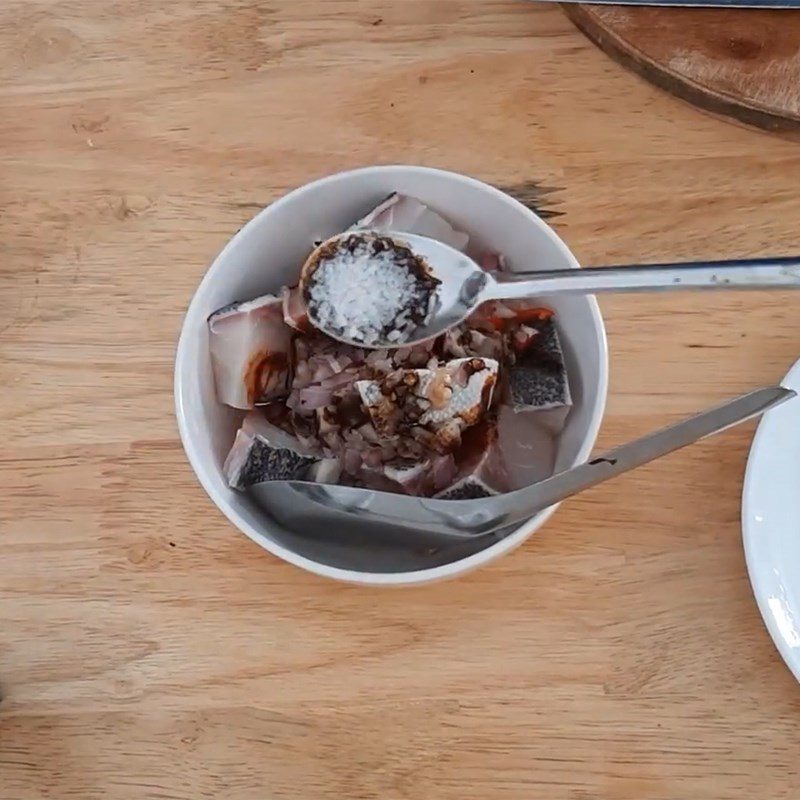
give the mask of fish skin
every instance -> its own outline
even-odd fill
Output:
[[[516,411],[543,411],[572,405],[567,372],[559,336],[553,318],[531,323],[538,333],[529,348],[517,358],[516,363],[508,370],[508,379],[512,405]]]
[[[489,488],[479,481],[469,478],[460,481],[453,486],[437,494],[435,499],[452,500],[459,500],[480,499],[497,495],[497,492]]]
[[[266,421],[258,411],[248,414],[226,459],[223,470],[229,485],[232,489],[243,490],[255,483],[270,480],[304,480],[308,472],[320,459],[318,455],[302,445],[296,438]]]

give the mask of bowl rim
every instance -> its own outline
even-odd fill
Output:
[[[441,565],[418,570],[391,573],[369,572],[329,566],[300,555],[269,538],[242,519],[212,484],[210,471],[201,458],[189,432],[182,376],[186,373],[191,327],[196,322],[193,307],[216,266],[225,259],[237,240],[269,213],[305,193],[346,177],[379,171],[390,174],[396,172],[433,175],[468,184],[491,194],[528,217],[529,221],[550,238],[572,268],[580,268],[579,262],[557,233],[540,217],[514,198],[492,185],[460,173],[426,166],[392,164],[366,166],[337,172],[306,183],[289,191],[262,209],[233,235],[212,261],[194,292],[185,313],[176,350],[174,380],[175,409],[181,441],[188,460],[199,482],[213,503],[236,528],[261,547],[284,561],[319,576],[349,583],[376,586],[410,586],[439,581],[464,574],[489,563],[520,546],[554,514],[559,504],[543,509],[507,536],[472,555]],[[596,297],[587,296],[591,318],[595,329],[600,357],[599,383],[589,428],[574,462],[579,463],[587,459],[594,446],[605,411],[608,386],[609,360],[606,330]]]

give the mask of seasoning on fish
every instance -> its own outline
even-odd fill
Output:
[[[426,323],[435,309],[439,281],[433,276],[427,263],[402,243],[381,234],[355,232],[344,238],[334,238],[316,249],[303,267],[301,281],[309,319],[316,328],[353,343],[371,345],[386,341],[399,345],[408,339],[419,326]]]
[[[390,195],[371,211],[352,226],[351,230],[369,229],[378,231],[407,233],[425,236],[442,242],[462,252],[466,249],[469,239],[468,234],[455,228],[446,220],[430,208],[415,198],[395,193]]]
[[[446,452],[459,444],[462,429],[480,421],[490,406],[499,366],[493,359],[463,358],[451,361],[435,369],[398,370],[382,380],[360,381],[356,383],[363,404],[369,413],[373,425],[380,435],[387,436],[409,432],[425,441],[439,452]],[[428,437],[422,436],[425,431],[429,433]]]
[[[304,480],[308,470],[319,461],[319,455],[303,445],[294,437],[268,422],[259,411],[249,413],[237,434],[232,448],[223,466],[223,471],[230,487],[241,490],[256,483],[271,480]]]
[[[509,384],[512,403],[515,410],[519,411],[535,409],[539,411],[570,407],[572,403],[564,357],[554,319],[550,317],[546,319],[532,320],[525,326],[535,335],[527,336],[516,357],[516,361],[509,371]]]
[[[439,409],[434,406],[421,418],[421,424],[438,424],[453,418],[461,419],[466,426],[473,425],[480,421],[490,406],[498,375],[499,365],[496,360],[489,358],[466,357],[447,362],[444,367],[453,393]]]
[[[230,406],[242,409],[251,409],[259,400],[285,396],[287,389],[288,366],[292,332],[284,323],[282,300],[272,295],[266,295],[251,301],[233,303],[218,310],[208,317],[209,347],[218,400]]]

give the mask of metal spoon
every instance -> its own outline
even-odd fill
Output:
[[[272,481],[255,484],[249,490],[259,504],[283,526],[298,533],[319,537],[430,546],[465,541],[526,520],[538,511],[581,491],[760,414],[794,396],[796,392],[780,387],[770,387],[754,391],[610,451],[603,456],[557,474],[534,485],[505,494],[473,500],[442,500],[413,497],[358,488],[294,481]]]
[[[798,257],[622,266],[544,271],[488,273],[466,255],[443,243],[420,235],[404,233],[386,234],[400,244],[406,244],[415,254],[425,259],[432,273],[441,283],[437,290],[438,306],[426,323],[416,328],[411,337],[401,341],[377,341],[366,345],[362,342],[349,340],[326,329],[325,333],[349,344],[371,348],[406,346],[432,339],[460,323],[484,301],[529,298],[544,298],[556,294],[589,294],[615,292],[621,293],[697,289],[755,289],[800,288],[800,261]],[[323,245],[329,247],[341,237],[333,237]],[[348,231],[341,238],[352,236]]]

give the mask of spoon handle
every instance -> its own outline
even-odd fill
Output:
[[[616,448],[583,464],[555,475],[528,488],[517,491],[506,497],[515,499],[515,504],[528,515],[577,493],[725,429],[754,417],[796,395],[794,391],[777,386],[756,390]]]
[[[543,297],[555,294],[588,294],[616,292],[621,293],[699,289],[755,289],[800,288],[800,257],[644,265],[618,266],[550,271],[492,274],[495,279],[485,290],[491,299],[508,299],[532,297]]]

